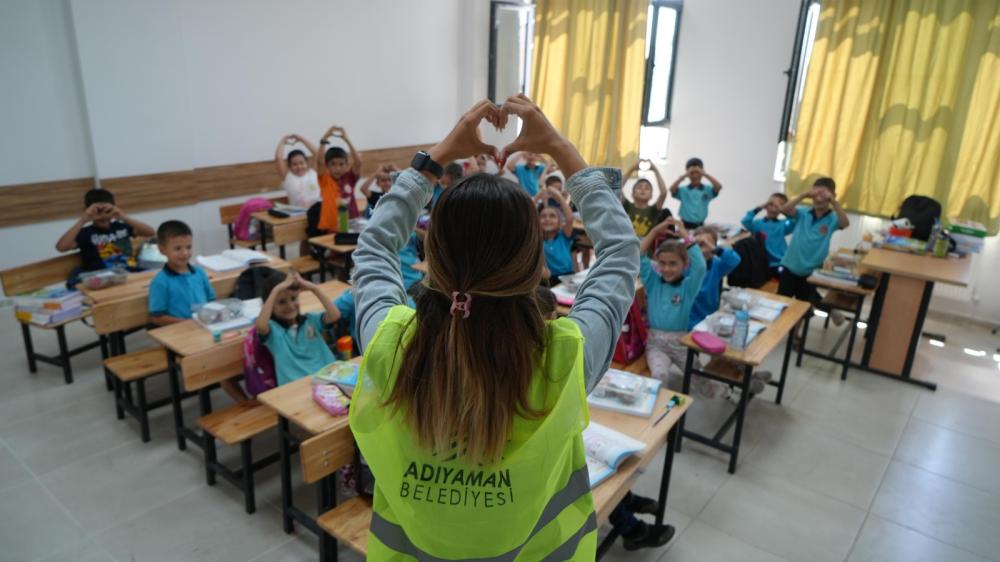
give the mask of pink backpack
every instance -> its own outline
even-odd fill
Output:
[[[613,360],[619,363],[628,364],[638,359],[644,353],[647,334],[647,330],[637,298],[627,311],[621,334],[614,351]]]
[[[254,397],[263,392],[277,386],[275,365],[273,357],[269,350],[261,343],[255,327],[250,327],[243,341],[243,358],[246,390],[250,396]]]
[[[234,224],[234,234],[237,239],[247,241],[255,241],[259,239],[260,234],[257,230],[257,223],[252,218],[252,214],[260,211],[264,211],[273,208],[273,203],[269,200],[264,198],[257,197],[247,200],[241,207],[238,216]]]

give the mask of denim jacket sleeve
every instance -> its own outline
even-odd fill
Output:
[[[399,252],[407,242],[422,209],[430,200],[433,193],[433,185],[420,173],[412,169],[407,169],[398,175],[391,190],[380,199],[369,223],[360,236],[357,249],[353,256],[355,267],[352,276],[356,306],[358,334],[361,340],[358,345],[363,352],[390,308],[406,302],[406,294],[402,278]]]
[[[635,280],[639,272],[639,241],[619,200],[621,171],[609,168],[587,168],[573,175],[567,182],[566,187],[579,210],[589,236],[594,243],[596,261],[579,289],[569,317],[578,324],[584,337],[585,373],[587,392],[594,388],[609,366],[621,331],[625,315],[634,299]]]

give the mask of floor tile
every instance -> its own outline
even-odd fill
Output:
[[[80,543],[84,536],[83,531],[38,482],[32,480],[0,492],[0,550],[0,558],[14,562],[28,562],[63,551],[72,546]]]
[[[13,452],[0,441],[0,490],[22,483],[33,478],[33,475],[27,470],[19,459],[15,456]]]
[[[910,529],[901,526],[871,514],[865,523],[847,562],[986,562],[986,559],[935,540]]]
[[[249,562],[292,562],[311,561],[316,559],[318,555],[318,542],[315,536],[307,531],[301,531],[273,550],[268,551],[253,559]],[[341,545],[338,551],[338,562],[363,562],[366,558],[361,554]]]
[[[168,442],[145,444],[135,442],[74,462],[40,477],[41,481],[64,506],[78,519],[89,533],[106,529],[183,495],[192,490],[205,485],[201,460],[187,453],[181,453]]]
[[[983,556],[994,556],[1000,549],[1000,495],[990,494],[924,470],[893,461],[870,511],[874,514],[951,545],[960,545],[967,550]]]
[[[267,510],[251,515],[244,513],[242,505],[234,505],[221,496],[218,488],[200,487],[177,499],[106,531],[95,537],[116,559],[134,562],[172,562],[176,561],[219,562],[251,559],[288,540],[275,513]]]
[[[91,539],[81,541],[81,545],[76,545],[59,553],[48,556],[37,562],[116,562],[114,558],[101,546]]]
[[[865,512],[816,492],[798,486],[780,478],[772,476],[752,466],[744,466],[726,482],[698,518],[702,522],[759,548],[791,560],[840,561],[845,558],[865,516]]]
[[[742,562],[781,562],[785,559],[755,547],[699,521],[694,521],[674,542],[670,547],[669,551],[661,560],[665,562],[693,562],[733,560],[738,560]]]
[[[941,389],[935,392],[922,394],[913,414],[916,418],[1000,444],[1000,434],[997,430],[1000,425],[1000,404],[984,400],[977,397]]]
[[[776,422],[764,419],[768,432],[746,458],[745,462],[787,481],[845,502],[864,510],[868,509],[890,460],[889,456],[876,453],[830,435],[826,429],[810,421],[808,417],[795,410],[786,410],[786,419]]]
[[[713,453],[707,453],[706,448],[687,440],[682,453],[675,454],[667,502],[667,507],[691,517],[696,517],[729,476],[727,472],[727,463]],[[663,465],[663,454],[652,460],[645,470],[638,478],[633,488],[634,492],[654,499],[658,497]]]
[[[911,419],[894,457],[909,464],[914,465],[929,471],[996,494],[1000,494],[1000,444],[974,437],[915,419]]]

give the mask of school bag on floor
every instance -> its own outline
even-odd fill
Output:
[[[275,364],[272,354],[260,340],[255,327],[251,327],[244,338],[243,347],[244,383],[248,394],[252,397],[277,386]]]
[[[264,211],[273,208],[273,203],[269,200],[264,198],[256,197],[248,200],[241,206],[238,216],[234,224],[234,235],[237,239],[245,241],[258,241],[260,238],[257,222],[253,220],[252,214],[260,211]]]
[[[647,329],[642,314],[638,299],[634,299],[632,304],[627,312],[620,336],[614,351],[613,360],[619,363],[628,364],[638,359],[644,353],[647,334]]]

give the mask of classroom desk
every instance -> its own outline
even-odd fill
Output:
[[[185,425],[181,401],[183,394],[181,387],[179,363],[181,358],[201,353],[210,352],[223,363],[228,357],[231,361],[242,361],[244,330],[232,332],[235,336],[228,335],[219,342],[215,342],[211,333],[192,320],[185,321],[153,329],[148,332],[150,337],[162,345],[167,351],[168,365],[175,432],[180,450],[186,449],[186,441],[191,440],[200,448],[202,444],[199,433]],[[324,295],[331,301],[350,288],[348,284],[337,281],[330,281],[319,286]],[[322,310],[323,306],[314,294],[304,291],[299,298],[300,310],[304,313]],[[210,405],[202,404],[203,415],[208,413]]]
[[[935,282],[967,287],[971,280],[971,258],[936,258],[877,248],[872,250],[861,260],[861,266],[869,270],[882,273],[882,278],[875,295],[869,321],[861,367],[876,374],[935,390],[936,384],[911,377],[912,365]]]
[[[319,537],[324,536],[314,517],[294,506],[291,479],[291,455],[298,450],[299,443],[304,440],[293,433],[290,426],[293,424],[306,433],[306,438],[349,424],[347,416],[333,416],[321,408],[312,397],[312,385],[311,376],[302,378],[267,391],[257,396],[260,402],[272,408],[278,415],[278,427],[283,529],[288,533],[294,532],[294,522],[298,522]],[[360,364],[362,358],[356,357],[351,361]],[[322,500],[318,505],[325,505]]]
[[[814,286],[827,289],[829,293],[821,300],[820,309],[825,304],[827,308],[845,310],[852,314],[851,325],[849,331],[847,347],[843,359],[838,358],[831,354],[824,353],[806,348],[807,337],[811,319],[811,315],[806,318],[796,361],[796,366],[801,367],[803,354],[836,362],[842,365],[841,380],[846,380],[849,368],[852,364],[852,358],[858,328],[857,324],[861,319],[862,311],[866,298],[873,294],[874,290],[861,287],[854,281],[834,279],[813,274],[807,279],[808,283]]]
[[[647,418],[599,409],[591,409],[591,419],[645,443],[646,447],[643,451],[623,461],[616,472],[593,490],[595,509],[599,525],[606,522],[611,512],[634,485],[639,475],[661,450],[666,449],[658,499],[661,511],[655,515],[657,524],[662,524],[668,493],[678,424],[692,403],[691,397],[684,397],[684,403],[674,407],[662,421],[656,422],[674,392],[663,388],[659,394],[653,415]],[[290,424],[298,426],[311,437],[348,424],[347,416],[334,417],[317,405],[311,396],[311,380],[307,377],[268,391],[258,396],[258,400],[274,409],[279,415],[279,439],[281,459],[282,506],[283,527],[286,533],[294,532],[294,523],[298,522],[321,538],[322,533],[313,517],[294,506],[291,482],[291,457],[301,440],[290,431]],[[598,550],[598,558],[608,550],[618,536],[612,532],[602,542]],[[362,358],[358,357],[351,360],[359,363]]]
[[[628,458],[620,464],[617,472],[601,483],[592,491],[599,527],[608,520],[610,513],[633,487],[639,475],[659,452],[661,448],[666,449],[658,496],[659,511],[655,516],[656,525],[662,524],[667,501],[675,447],[679,443],[678,432],[683,418],[693,401],[691,397],[682,395],[684,402],[672,408],[669,414],[660,423],[655,422],[664,411],[668,400],[677,393],[661,387],[653,415],[647,418],[599,409],[591,409],[591,420],[634,438],[646,444],[646,448],[638,454]],[[599,545],[596,558],[601,559],[619,535],[612,530]]]
[[[310,244],[322,250],[324,255],[319,261],[320,265],[320,280],[324,282],[326,275],[326,270],[331,267],[327,262],[325,255],[327,250],[343,255],[345,259],[345,269],[349,280],[352,263],[352,254],[357,249],[357,245],[353,244],[335,244],[333,233],[307,239]]]
[[[279,255],[285,259],[285,245],[291,243],[307,240],[307,218],[305,213],[288,217],[276,217],[271,215],[266,211],[259,211],[251,215],[258,223],[262,251],[267,249],[267,243],[270,233],[270,241],[279,247]]]
[[[788,335],[779,380],[768,383],[777,387],[775,403],[780,405],[783,394],[792,345],[790,334],[795,327],[810,310],[810,303],[751,289],[752,294],[770,300],[784,302],[787,306],[778,318],[757,335],[745,349],[741,350],[728,346],[723,353],[716,355],[701,369],[694,369],[694,360],[703,350],[694,342],[690,333],[684,336],[680,343],[688,349],[684,372],[683,393],[690,394],[692,377],[696,374],[729,385],[738,385],[741,389],[740,402],[713,437],[707,437],[684,429],[682,420],[677,445],[679,451],[683,437],[688,437],[698,442],[729,454],[730,458],[728,472],[734,474],[737,463],[746,409],[751,398],[750,383],[753,371]],[[721,439],[735,423],[735,429],[731,444],[725,444]]]
[[[143,327],[149,323],[148,304],[148,289],[157,271],[130,273],[124,284],[96,290],[85,290],[84,295],[93,303],[92,311],[95,331],[100,335],[108,335],[111,347],[111,356],[118,355],[125,352],[123,335],[126,331]],[[246,269],[241,269],[224,272],[218,272],[205,268],[206,273],[218,297],[222,298],[232,293],[239,275]],[[292,268],[288,262],[276,256],[268,254],[272,261],[262,265],[281,271],[288,271]]]

